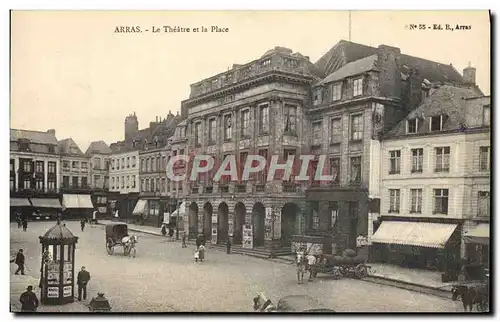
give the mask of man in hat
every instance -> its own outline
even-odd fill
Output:
[[[36,311],[38,306],[39,306],[39,301],[36,295],[33,291],[33,286],[29,285],[27,288],[27,291],[23,292],[20,297],[21,307],[21,311],[24,312],[34,312]]]
[[[23,249],[20,249],[16,255],[16,256],[17,257],[9,262],[14,263],[18,266],[18,268],[15,273],[15,275],[18,275],[20,271],[21,273],[21,275],[25,275],[24,270],[25,261],[25,257],[23,253]]]
[[[80,273],[79,271],[77,276],[78,292],[78,301],[81,301],[82,295],[83,292],[83,299],[86,300],[87,294],[87,288],[86,290],[87,285],[90,280],[90,273],[86,270],[85,266],[82,266]]]

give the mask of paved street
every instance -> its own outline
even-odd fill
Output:
[[[276,301],[279,297],[294,294],[307,294],[320,300],[324,306],[342,312],[450,312],[461,311],[459,303],[428,295],[351,279],[332,280],[327,278],[319,278],[312,283],[297,284],[294,266],[240,255],[228,255],[224,252],[208,249],[205,262],[196,264],[193,259],[193,245],[183,249],[177,242],[166,242],[164,238],[140,233],[136,259],[123,256],[123,249],[116,247],[114,255],[108,255],[105,249],[105,234],[103,225],[87,226],[84,233],[80,232],[79,222],[68,222],[67,225],[79,239],[76,252],[76,268],[86,266],[92,276],[89,286],[90,296],[95,296],[97,292],[104,292],[110,301],[113,311],[144,311],[151,312],[184,311],[252,311],[252,298],[259,292],[264,292],[267,296]],[[24,248],[27,261],[28,274],[38,277],[40,264],[40,246],[38,237],[44,234],[54,223],[31,223],[26,233],[11,224],[11,257],[20,247]],[[15,265],[11,265],[11,272],[15,272]]]

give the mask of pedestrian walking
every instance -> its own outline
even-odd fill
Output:
[[[82,218],[80,222],[81,227],[81,231],[83,232],[86,224],[86,219],[84,218]]]
[[[182,248],[186,248],[187,247],[186,242],[187,236],[186,232],[183,232],[182,239]]]
[[[20,271],[21,273],[21,275],[25,275],[24,271],[25,261],[25,257],[23,251],[23,249],[19,249],[18,253],[16,254],[16,258],[10,261],[11,263],[15,263],[18,267],[18,268],[15,273],[15,275],[18,275]]]
[[[227,238],[226,245],[226,250],[227,254],[230,254],[231,252],[231,242],[230,238]]]
[[[315,276],[315,272],[314,270],[316,262],[316,258],[313,254],[309,254],[306,256],[307,262],[307,266],[306,270],[308,270],[310,274],[309,277],[308,281],[313,281],[313,279]]]
[[[22,221],[22,223],[23,231],[25,231],[26,233],[28,225],[28,221],[27,218],[23,218]]]
[[[201,235],[198,235],[196,239],[196,245],[197,249],[201,246],[202,242],[201,237]]]
[[[92,215],[92,222],[95,224],[99,223],[97,221],[97,216],[98,212],[97,208],[95,208]]]
[[[18,228],[19,229],[21,229],[22,225],[22,218],[20,213],[18,211],[16,214],[16,220]]]
[[[90,280],[90,273],[86,270],[85,266],[82,266],[81,270],[79,271],[77,276],[78,292],[78,301],[81,301],[82,297],[82,292],[83,294],[83,300],[86,300],[87,296],[87,285]]]
[[[36,312],[37,309],[39,305],[39,301],[36,295],[33,291],[33,286],[29,285],[26,291],[22,293],[19,300],[21,304],[21,311],[24,312]]]
[[[167,224],[163,223],[161,229],[161,234],[164,236],[166,236],[167,232],[166,225]]]
[[[173,238],[174,232],[173,228],[169,228],[169,235],[170,241],[173,241]]]
[[[205,247],[202,243],[202,246],[201,244],[198,250],[199,254],[199,259],[202,263],[205,257]]]

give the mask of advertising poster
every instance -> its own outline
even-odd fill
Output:
[[[211,243],[213,244],[217,244],[217,228],[212,228]]]
[[[47,290],[47,297],[50,298],[58,298],[59,296],[59,287],[48,287]]]
[[[55,262],[54,262],[47,264],[47,283],[50,285],[58,285],[60,281],[59,279],[60,275],[59,268],[59,264]]]
[[[250,225],[245,225],[243,228],[243,243],[242,247],[245,248],[253,248],[253,233],[252,226]]]
[[[273,209],[274,217],[274,223],[273,221],[274,227],[274,239],[280,239],[281,237],[281,209],[279,208],[275,208]]]
[[[64,297],[68,297],[72,296],[72,288],[74,287],[70,286],[64,286],[63,289],[63,295]]]

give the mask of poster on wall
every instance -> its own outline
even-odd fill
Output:
[[[48,287],[47,290],[47,297],[50,298],[58,298],[59,296],[59,287]]]
[[[64,297],[68,297],[72,296],[72,288],[74,287],[70,286],[64,286],[63,289],[63,295]]]
[[[216,213],[214,214],[212,214],[212,224],[217,224],[218,222],[218,214]]]
[[[253,230],[251,225],[245,225],[243,228],[243,243],[242,247],[245,248],[253,248]]]
[[[274,208],[273,210],[274,218],[273,222],[274,226],[274,239],[281,239],[281,209],[279,208]]]
[[[217,244],[217,228],[212,228],[211,241],[212,244]]]
[[[264,228],[265,226],[264,239],[267,240],[271,240],[272,238],[272,208],[270,207],[266,207],[265,210],[265,217]]]
[[[231,236],[232,237],[234,233],[233,221],[230,217],[230,219],[228,219],[228,236]]]
[[[59,278],[60,278],[59,265],[58,263],[54,262],[47,264],[47,283],[50,285],[58,285],[60,281]]]
[[[64,267],[63,276],[64,280],[63,282],[64,284],[71,283],[72,279],[72,272],[73,264],[70,262],[66,262],[68,263],[64,263]]]

